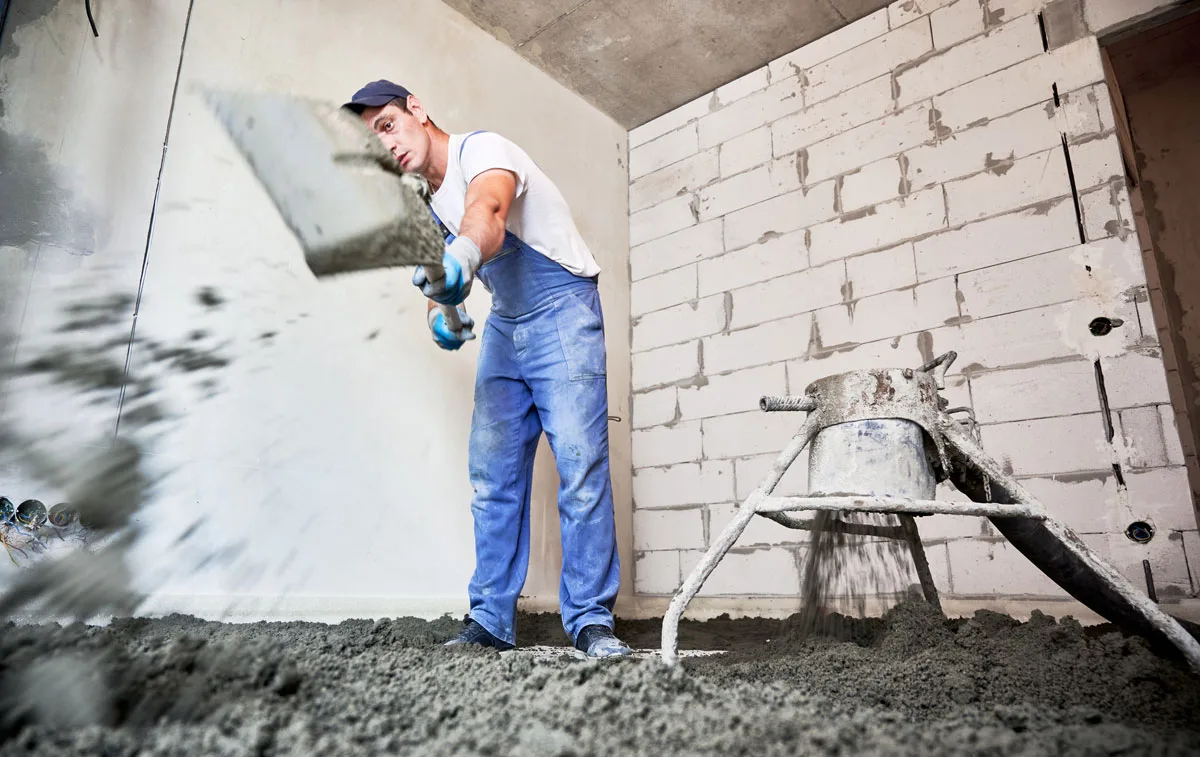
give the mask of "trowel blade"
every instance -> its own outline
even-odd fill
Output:
[[[430,265],[442,262],[444,240],[423,197],[423,179],[405,173],[361,119],[333,104],[281,93],[227,91],[204,87],[196,87],[269,196],[281,216],[302,247],[309,268],[317,276],[399,266]]]

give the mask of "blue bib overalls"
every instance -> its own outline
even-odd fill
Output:
[[[530,535],[530,500],[535,451],[543,430],[555,457],[560,482],[558,496],[563,561],[560,588],[560,604],[564,628],[572,640],[588,624],[613,625],[612,612],[620,581],[609,463],[607,383],[603,319],[596,279],[576,276],[508,231],[502,249],[479,269],[477,276],[493,297],[481,338],[469,448],[469,473],[474,493],[472,503],[477,564],[469,586],[470,616],[501,640],[514,644],[516,603],[527,575]],[[442,225],[448,242],[454,238]]]

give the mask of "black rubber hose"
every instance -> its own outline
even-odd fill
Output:
[[[1069,594],[1093,611],[1123,629],[1147,639],[1158,654],[1176,659],[1183,659],[1179,649],[1163,634],[1146,620],[1129,601],[1113,590],[1085,563],[1075,554],[1062,548],[1060,542],[1046,527],[1044,521],[1015,517],[990,517],[990,521],[1007,540],[1039,569]],[[991,481],[988,488],[980,476],[969,470],[961,459],[955,459],[952,466],[951,482],[974,501],[1017,505],[1016,499],[998,481]],[[1175,619],[1193,636],[1200,640],[1200,626],[1182,619]]]
[[[85,11],[94,36],[98,38],[98,32],[91,6],[91,0],[85,0]]]

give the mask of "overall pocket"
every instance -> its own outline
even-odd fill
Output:
[[[606,378],[606,352],[603,322],[598,293],[593,290],[585,293],[568,292],[556,300],[554,306],[556,323],[569,377],[573,381]]]

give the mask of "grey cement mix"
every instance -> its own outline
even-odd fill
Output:
[[[668,669],[656,659],[593,661],[439,647],[458,627],[457,620],[354,620],[335,625],[304,623],[223,624],[182,617],[118,620],[106,626],[4,626],[0,637],[0,755],[520,754],[525,755],[645,754],[1200,754],[1200,681],[1178,664],[1155,657],[1138,639],[1036,614],[1027,624],[984,611],[969,619],[948,620],[921,601],[908,601],[874,620],[844,620],[848,639],[798,634],[790,621],[720,619],[681,626],[684,648],[700,643],[731,649],[725,655],[685,659],[680,669]],[[555,615],[521,617],[518,640],[565,643]],[[618,631],[638,647],[657,646],[656,622],[618,623]]]

